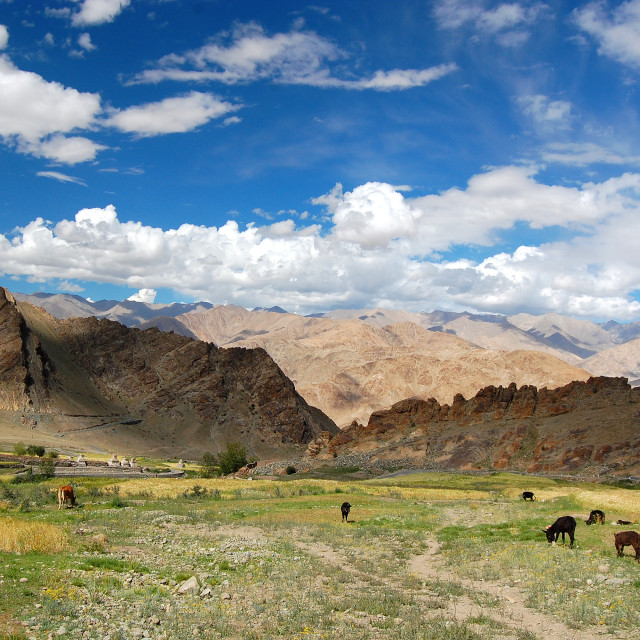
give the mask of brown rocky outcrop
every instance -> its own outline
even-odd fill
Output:
[[[574,382],[553,390],[531,386],[486,387],[468,400],[458,393],[450,405],[441,405],[435,400],[408,399],[397,403],[388,410],[373,413],[366,426],[355,423],[335,436],[315,454],[317,459],[328,459],[360,453],[372,460],[394,459],[424,468],[473,469],[503,469],[568,473],[583,471],[595,474],[609,472],[640,473],[640,388],[632,389],[625,378],[596,377],[583,382]]]
[[[0,287],[0,422],[18,425],[31,420],[41,431],[75,440],[102,444],[110,450],[109,441],[120,439],[138,454],[143,449],[195,457],[208,450],[216,451],[230,441],[242,441],[251,454],[261,457],[288,450],[301,452],[321,431],[338,432],[335,424],[320,411],[308,405],[269,355],[262,349],[218,349],[215,345],[154,329],[129,329],[118,323],[91,317],[57,320],[29,303],[17,303]]]

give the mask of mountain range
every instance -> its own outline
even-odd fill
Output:
[[[623,324],[612,321],[600,324],[556,314],[510,316],[439,311],[417,313],[389,309],[339,310],[307,317],[289,313],[278,307],[250,310],[232,305],[213,305],[203,302],[188,304],[150,304],[132,301],[89,301],[75,295],[40,293],[27,295],[14,293],[15,298],[41,307],[57,318],[93,317],[114,320],[128,327],[153,328],[209,342],[219,347],[262,347],[270,354],[308,403],[319,408],[343,428],[354,421],[366,423],[370,414],[410,397],[449,403],[457,392],[468,398],[487,385],[527,384],[554,389],[575,380],[586,381],[590,375],[625,377],[634,385],[640,383],[640,322]]]
[[[217,452],[231,441],[242,441],[249,454],[263,458],[298,454],[322,432],[338,433],[338,426],[319,410],[310,406],[296,391],[292,383],[263,349],[219,348],[210,343],[156,329],[140,330],[109,320],[92,317],[57,319],[39,307],[18,300],[0,287],[0,439],[5,442],[25,441],[58,448],[71,446],[93,451],[200,458],[205,451]]]

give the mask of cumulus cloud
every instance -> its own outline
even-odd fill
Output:
[[[37,74],[20,70],[5,56],[0,56],[0,135],[5,142],[16,146],[18,151],[52,159],[72,163],[92,159],[102,147],[84,138],[74,137],[68,138],[63,135],[77,129],[91,128],[101,111],[100,97],[96,94],[83,93],[55,82],[48,82]]]
[[[154,302],[158,292],[154,289],[139,289],[141,290],[126,299],[130,301],[141,302],[149,304],[155,303]]]
[[[213,119],[221,117],[240,108],[240,106],[222,100],[211,94],[194,91],[184,96],[170,98],[157,102],[129,108],[115,113],[108,119],[107,124],[126,132],[133,133],[144,136],[191,131]]]
[[[32,141],[54,133],[65,133],[77,128],[87,128],[93,123],[100,110],[100,98],[97,94],[83,93],[55,82],[48,82],[35,73],[20,70],[5,56],[0,56],[0,126],[0,135],[7,137],[17,136]]]
[[[227,84],[247,83],[262,79],[268,79],[277,83],[362,90],[367,89],[383,91],[399,90],[426,85],[457,69],[454,63],[444,64],[425,69],[398,69],[387,71],[379,70],[366,78],[340,78],[332,75],[330,63],[347,58],[347,54],[330,41],[313,32],[297,31],[267,35],[261,26],[255,23],[237,25],[230,35],[220,36],[216,41],[182,54],[173,54],[163,57],[155,68],[142,72],[133,79],[133,83],[156,83],[166,80],[193,82],[219,82]]]
[[[168,231],[133,221],[121,221],[113,205],[80,210],[73,219],[50,223],[38,218],[9,237],[0,235],[0,269],[4,274],[52,280],[107,282],[139,289],[140,300],[159,287],[172,288],[183,296],[247,306],[271,306],[275,302],[291,310],[302,312],[382,304],[417,310],[438,308],[504,312],[557,312],[586,317],[632,319],[640,314],[640,303],[631,297],[640,287],[640,258],[633,229],[640,213],[640,174],[627,174],[599,183],[587,183],[574,188],[538,183],[532,170],[519,167],[500,167],[472,177],[464,189],[454,188],[438,194],[408,198],[386,183],[366,183],[346,192],[339,186],[315,202],[326,206],[330,224],[328,230],[316,225],[298,227],[292,219],[241,229],[234,220],[216,228],[186,224]],[[555,229],[564,227],[562,239],[506,251],[498,246],[500,233],[516,224]],[[486,246],[482,260],[456,259],[450,251],[461,245]]]
[[[130,4],[130,0],[84,0],[81,5],[79,11],[73,14],[72,18],[72,22],[75,26],[96,25],[113,21],[117,15]]]
[[[584,7],[575,9],[572,15],[577,26],[594,38],[599,43],[598,52],[602,55],[607,56],[624,64],[636,68],[640,67],[640,0],[628,0],[611,9],[604,2],[592,2]]]

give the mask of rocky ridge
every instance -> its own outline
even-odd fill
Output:
[[[367,425],[354,423],[336,435],[322,434],[307,450],[308,457],[316,461],[331,461],[335,463],[358,456],[369,465],[460,470],[508,470],[536,472],[584,473],[590,475],[640,475],[640,434],[637,429],[640,418],[640,389],[632,389],[625,378],[600,378],[571,383],[553,390],[531,386],[486,387],[468,400],[458,393],[450,406],[434,400],[409,399],[394,404],[390,409],[373,413]]]
[[[261,349],[218,349],[216,345],[153,329],[130,329],[118,323],[92,317],[57,320],[40,309],[16,300],[0,287],[0,423],[4,424],[3,434],[17,427],[36,429],[41,436],[64,437],[69,442],[134,454],[143,451],[200,458],[203,451],[217,451],[228,441],[241,440],[249,452],[260,457],[301,450],[323,430],[337,432],[337,426],[320,411],[308,405],[274,361]]]

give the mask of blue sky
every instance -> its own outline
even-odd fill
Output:
[[[507,313],[559,313],[594,319],[640,320],[640,136],[638,83],[640,71],[640,2],[484,2],[479,0],[332,2],[233,2],[222,0],[0,0],[0,284],[16,292],[63,291],[90,297],[166,302],[202,300],[253,307],[278,305],[298,313],[379,306],[420,310],[444,309]]]

